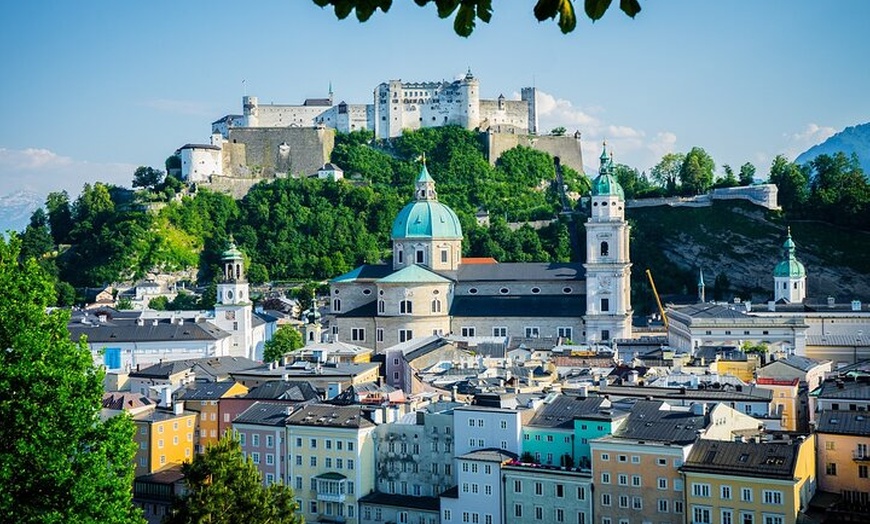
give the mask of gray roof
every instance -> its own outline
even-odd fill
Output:
[[[72,323],[67,326],[74,341],[78,341],[82,335],[86,336],[89,343],[109,344],[114,343],[136,342],[193,341],[217,341],[231,336],[231,334],[206,321],[177,323],[173,323],[171,319],[162,319],[157,321],[147,320],[141,326],[134,320],[125,319],[102,324],[78,324]]]
[[[807,372],[820,365],[823,364],[823,361],[796,355],[790,355],[788,356],[777,360],[771,363],[777,362],[782,363],[804,372]]]
[[[272,426],[284,426],[290,415],[287,410],[298,409],[294,406],[283,403],[256,402],[236,417],[233,421],[234,424],[250,424]]]
[[[477,296],[461,295],[454,297],[450,310],[450,315],[456,317],[568,317],[573,318],[582,316],[586,306],[586,295],[517,295]]]
[[[210,144],[203,144],[187,143],[179,148],[179,150],[190,149],[207,149],[220,151],[221,149],[220,147]]]
[[[870,383],[860,381],[844,380],[839,379],[835,380],[827,380],[821,384],[820,388],[813,393],[817,397],[825,399],[856,400],[870,401]]]
[[[817,422],[817,432],[822,433],[865,436],[870,435],[870,414],[865,411],[839,411],[825,410],[819,414]]]
[[[755,385],[730,387],[727,385],[720,389],[709,389],[673,388],[642,386],[609,385],[609,386],[599,388],[599,394],[604,395],[610,395],[614,397],[630,397],[643,398],[650,397],[654,399],[673,400],[677,399],[681,400],[726,401],[770,402],[773,394],[771,390],[756,387]]]
[[[376,425],[363,417],[361,406],[338,406],[326,404],[310,404],[296,411],[288,420],[288,425],[314,426],[348,428],[362,428],[373,427]]]
[[[769,443],[699,440],[693,447],[687,459],[681,469],[684,471],[721,474],[748,477],[788,479],[794,478],[794,472],[800,448],[800,442],[792,443]]]
[[[742,318],[748,317],[747,314],[724,305],[711,303],[703,303],[672,308],[678,312],[687,315],[693,318],[702,319]]]
[[[432,497],[399,495],[377,492],[373,492],[359,499],[359,504],[366,504],[404,508],[435,512],[439,511],[440,505],[440,499],[437,497]]]
[[[606,400],[602,397],[595,397],[581,398],[565,395],[559,395],[558,397],[540,407],[533,418],[526,425],[532,427],[556,428],[573,430],[575,417],[594,413],[598,413],[600,407]]]
[[[183,372],[192,370],[193,364],[186,360],[175,361],[161,362],[130,373],[129,377],[136,378],[157,378],[168,379],[172,376]]]
[[[320,396],[316,390],[309,382],[303,381],[288,381],[277,380],[266,382],[252,389],[243,397],[249,399],[280,400],[299,402],[304,402],[308,401],[319,400]]]
[[[694,415],[690,411],[670,409],[666,403],[661,401],[649,401],[643,400],[635,403],[628,417],[615,433],[614,437],[656,442],[670,442],[680,444],[687,444],[695,441],[698,437],[697,432],[707,427],[708,415]]]
[[[476,450],[457,457],[461,459],[466,459],[495,462],[499,462],[499,463],[511,460],[517,460],[518,456],[512,452],[497,448],[486,448],[484,449]]]
[[[498,263],[496,264],[461,264],[456,272],[456,280],[463,283],[479,281],[497,281],[501,282],[520,281],[566,281],[566,283],[573,281],[582,281],[585,277],[585,270],[582,264],[576,263]]]
[[[202,378],[211,378],[217,380],[226,379],[231,373],[251,369],[261,365],[257,362],[244,357],[210,357],[162,362],[131,373],[129,377],[152,378],[162,378],[167,379],[171,376],[188,369],[193,370],[198,380]]]
[[[234,381],[222,381],[218,382],[198,382],[188,385],[177,392],[178,400],[217,400],[226,395],[227,391],[236,384]]]

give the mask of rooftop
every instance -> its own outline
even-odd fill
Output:
[[[363,417],[361,406],[338,406],[326,404],[311,404],[298,410],[288,418],[288,425],[333,427],[340,428],[352,428],[361,429],[375,426],[375,424]]]
[[[825,410],[820,413],[817,420],[817,432],[822,433],[850,435],[855,435],[865,437],[870,435],[870,414],[865,411],[839,411]]]
[[[680,444],[688,444],[697,440],[699,431],[707,427],[708,415],[696,415],[689,411],[682,409],[672,408],[664,402],[643,400],[635,403],[627,419],[619,428],[613,436],[618,438],[658,442],[668,442]]]
[[[285,403],[256,402],[239,415],[233,420],[233,424],[250,424],[283,427],[289,417],[291,412],[296,408]]]
[[[800,442],[792,443],[715,441],[702,439],[696,443],[682,467],[683,471],[724,474],[745,477],[792,479],[800,447]]]

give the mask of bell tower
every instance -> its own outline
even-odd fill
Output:
[[[252,306],[249,294],[249,286],[245,276],[243,255],[231,239],[229,249],[223,253],[222,258],[223,272],[221,280],[217,285],[217,301],[215,307],[215,326],[232,334],[233,341],[229,351],[230,355],[250,358],[256,360],[261,359],[263,355],[255,355],[256,349],[252,341],[253,324],[252,319]]]
[[[631,337],[630,271],[629,240],[630,228],[624,217],[625,198],[624,193],[615,176],[612,158],[608,157],[605,143],[600,159],[599,174],[592,183],[591,204],[591,214],[586,223],[586,274],[587,282],[586,341],[608,343],[614,339]]]

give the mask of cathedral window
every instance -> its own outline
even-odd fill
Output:
[[[602,298],[600,303],[602,312],[608,312],[609,310],[609,299],[607,298]]]
[[[341,310],[341,303],[340,299],[334,299],[333,302],[333,311],[336,312],[340,312]]]
[[[604,241],[603,240],[600,244],[600,256],[605,257],[609,256],[609,247],[608,242]]]
[[[606,341],[610,340],[610,334],[609,330],[602,330],[601,333],[601,339],[602,341]]]
[[[432,313],[440,313],[442,308],[441,305],[441,301],[438,299],[434,299],[431,304],[431,309]]]
[[[412,302],[409,300],[403,300],[400,304],[400,312],[403,314],[411,314],[413,311]]]
[[[397,249],[397,255],[398,263],[401,264],[403,263],[403,252],[400,248],[398,251]]]
[[[447,263],[448,261],[448,252],[446,249],[442,249],[440,253],[441,253],[441,262],[443,263]]]
[[[421,264],[425,263],[424,262],[424,251],[420,249],[418,249],[415,254],[416,256],[416,263]]]

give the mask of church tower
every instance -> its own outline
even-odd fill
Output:
[[[792,239],[789,226],[786,240],[783,245],[783,254],[784,258],[775,266],[774,273],[774,300],[777,301],[783,300],[789,303],[799,303],[803,302],[806,296],[806,272],[802,263],[798,261],[795,255],[795,250],[796,246]]]
[[[307,314],[307,323],[305,327],[305,345],[318,344],[322,342],[322,332],[321,315],[318,309],[316,295],[314,290],[312,290],[312,294],[311,307]]]
[[[624,193],[615,176],[612,159],[608,157],[605,144],[600,159],[599,174],[592,183],[591,214],[586,223],[586,290],[587,298],[586,319],[586,341],[591,342],[608,342],[616,338],[630,338],[632,333],[631,324],[630,284],[629,227],[624,217],[625,198]]]
[[[261,357],[254,354],[254,346],[252,342],[252,307],[249,294],[249,286],[245,276],[243,256],[231,239],[230,248],[222,254],[223,273],[221,281],[217,285],[217,302],[215,306],[215,324],[221,329],[232,334],[233,340],[230,355],[257,359]]]

